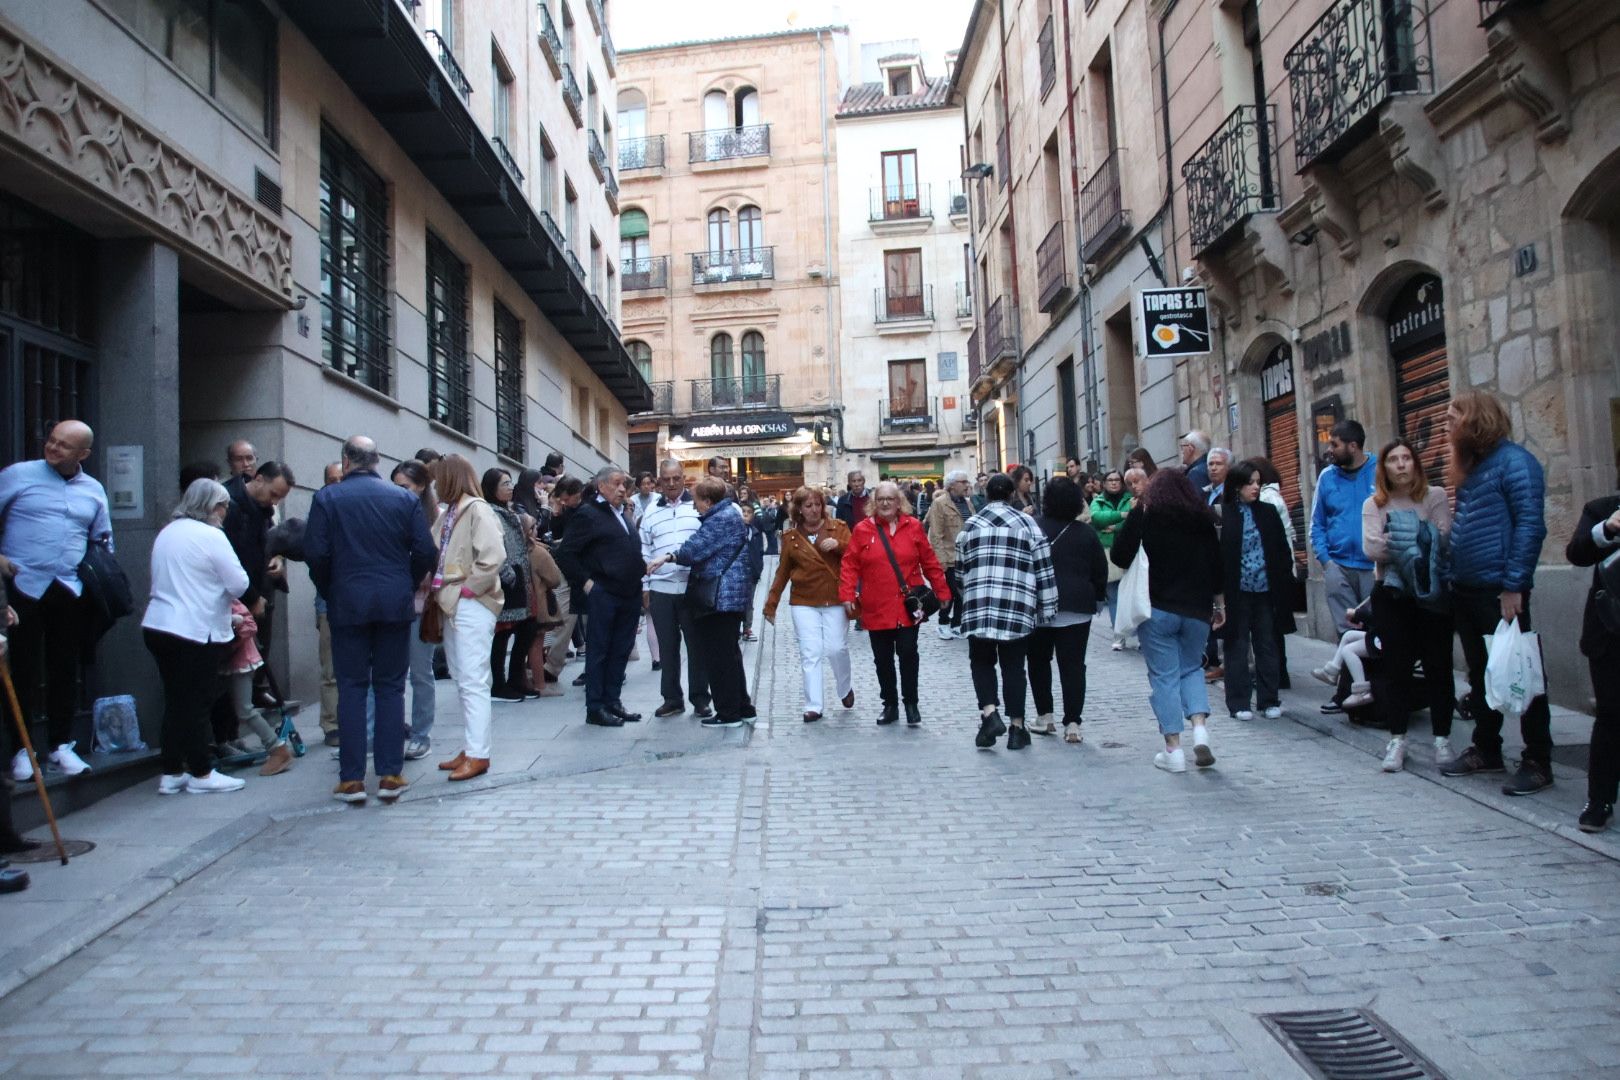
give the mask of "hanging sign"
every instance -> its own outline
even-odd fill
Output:
[[[1272,353],[1260,373],[1262,388],[1262,401],[1269,404],[1293,393],[1294,386],[1290,347],[1286,344],[1280,344]]]
[[[1199,287],[1146,289],[1139,293],[1139,307],[1143,332],[1142,348],[1145,358],[1207,355],[1210,351],[1211,334],[1206,289]]]

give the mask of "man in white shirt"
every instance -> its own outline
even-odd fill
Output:
[[[699,718],[712,714],[706,667],[701,651],[693,646],[693,622],[685,597],[689,568],[668,561],[656,573],[643,579],[643,605],[652,621],[661,659],[661,687],[663,702],[654,716],[665,717],[683,714],[686,707],[681,685],[682,638],[686,640],[687,672],[691,701]],[[661,464],[658,485],[660,494],[641,519],[640,532],[642,555],[648,563],[674,552],[699,529],[700,520],[689,493],[685,489],[683,470],[679,462],[669,458]]]

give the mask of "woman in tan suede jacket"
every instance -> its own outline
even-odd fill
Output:
[[[498,575],[506,557],[506,544],[501,524],[481,493],[477,476],[467,459],[452,454],[435,463],[437,490],[447,509],[438,522],[439,566],[434,578],[432,598],[441,611],[446,660],[457,691],[465,726],[465,750],[439,766],[454,781],[469,780],[489,770],[492,673],[490,659],[496,620],[505,603]]]
[[[821,719],[823,695],[822,661],[826,660],[832,667],[837,691],[844,709],[851,709],[855,703],[847,644],[848,617],[839,599],[840,564],[851,537],[849,526],[827,512],[826,496],[819,489],[800,487],[791,498],[788,513],[792,527],[782,533],[780,561],[763,613],[772,625],[784,588],[791,582],[790,605],[801,657],[805,699],[804,721],[809,723]]]

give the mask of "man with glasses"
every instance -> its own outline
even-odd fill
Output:
[[[643,578],[642,606],[651,618],[659,649],[662,703],[653,715],[660,718],[683,714],[686,707],[681,684],[682,639],[686,642],[687,677],[691,701],[699,718],[712,715],[706,667],[701,650],[694,646],[694,623],[685,597],[689,568],[666,561],[657,572]],[[643,561],[649,564],[677,551],[699,528],[700,521],[679,462],[669,458],[661,464],[658,480],[659,497],[650,505],[641,519],[639,531]]]

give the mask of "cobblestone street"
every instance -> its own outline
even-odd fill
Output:
[[[1044,738],[1022,753],[975,751],[965,643],[923,633],[923,726],[875,727],[876,685],[864,636],[852,635],[858,709],[803,725],[796,649],[787,620],[762,643],[759,726],[748,746],[440,797],[442,785],[420,782],[400,806],[315,814],[280,822],[0,1004],[0,1076],[403,1076],[1012,1077],[1210,1076],[1305,1077],[1258,1017],[1279,1010],[1368,1007],[1449,1077],[1619,1076],[1620,868],[1611,859],[1467,799],[1412,772],[1385,777],[1365,753],[1290,720],[1213,723],[1215,769],[1168,776],[1150,766],[1157,741],[1140,656],[1093,641],[1084,746]]]

